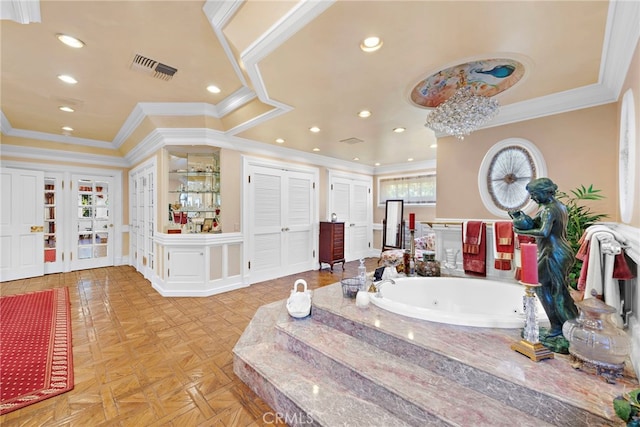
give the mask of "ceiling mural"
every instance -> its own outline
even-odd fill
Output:
[[[525,68],[523,64],[513,59],[497,58],[468,62],[443,69],[421,81],[415,86],[410,95],[412,102],[422,107],[435,108],[453,95],[457,89],[467,86],[471,87],[474,94],[482,96],[491,97],[508,89],[517,83],[524,76]]]

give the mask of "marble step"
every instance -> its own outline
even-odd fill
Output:
[[[283,422],[292,426],[356,426],[361,427],[398,426],[411,426],[375,403],[362,398],[348,387],[328,377],[325,372],[313,366],[274,342],[274,319],[281,317],[281,307],[270,306],[258,312],[234,349],[234,373],[268,404],[275,412],[262,415],[265,423]],[[446,425],[435,423],[431,425]]]
[[[444,378],[496,400],[506,407],[511,407],[552,425],[568,427],[618,425],[619,420],[613,411],[612,402],[613,398],[638,384],[636,379],[625,380],[620,379],[617,384],[608,384],[595,376],[574,369],[566,356],[556,354],[554,359],[535,362],[510,349],[511,344],[520,340],[518,329],[473,328],[416,320],[392,313],[371,305],[366,309],[357,308],[352,300],[342,297],[340,285],[336,284],[314,290],[312,313],[313,320],[323,323],[366,343],[392,353],[406,361],[436,373]]]
[[[488,396],[466,387],[437,373],[407,361],[388,351],[362,341],[317,321],[308,319],[301,321],[276,324],[276,341],[293,353],[323,372],[333,380],[339,381],[356,394],[384,408],[413,426],[438,425],[466,425],[499,427],[524,426],[539,427],[551,425],[540,419],[505,405]]]

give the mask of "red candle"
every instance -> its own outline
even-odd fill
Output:
[[[523,243],[520,245],[522,272],[522,282],[529,284],[538,284],[538,276],[537,253],[537,245],[534,243]]]
[[[415,230],[415,215],[414,213],[410,213],[409,216],[409,229],[411,230]]]

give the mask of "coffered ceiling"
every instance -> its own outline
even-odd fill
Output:
[[[325,156],[324,161],[351,162],[369,167],[434,160],[436,135],[423,125],[429,110],[412,103],[408,94],[419,81],[444,68],[469,61],[494,58],[513,58],[525,65],[525,76],[514,86],[496,96],[502,109],[488,127],[616,101],[638,37],[638,2],[576,1],[267,1],[40,1],[11,0],[2,2],[1,40],[1,131],[10,144],[87,150],[92,149],[120,156],[129,164],[137,160],[142,146],[170,134],[171,144],[193,143],[197,134],[225,146],[304,158]],[[380,50],[366,54],[359,47],[365,36],[378,36],[384,41]],[[58,33],[70,34],[86,43],[82,49],[70,49],[55,38]],[[178,70],[171,76],[152,72],[159,63]],[[79,83],[70,86],[56,78],[60,74],[72,75]],[[151,67],[133,64],[136,55],[146,58]],[[208,84],[220,87],[219,95],[206,92]],[[369,118],[357,117],[360,110],[372,111]],[[58,110],[61,105],[73,107],[73,114]],[[391,131],[399,126],[407,129],[402,134]],[[308,131],[313,125],[321,129],[317,134]]]

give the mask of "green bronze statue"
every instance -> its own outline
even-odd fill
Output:
[[[528,183],[526,188],[532,198],[539,206],[539,210],[533,219],[520,211],[508,212],[514,220],[514,230],[517,234],[531,236],[536,239],[538,251],[538,279],[541,286],[536,289],[536,293],[549,319],[551,326],[547,332],[541,331],[541,343],[552,351],[560,353],[568,353],[568,343],[562,335],[562,327],[565,321],[578,317],[578,311],[570,295],[568,287],[568,275],[573,264],[575,255],[566,237],[568,217],[566,206],[555,198],[557,186],[550,178],[538,178]]]

